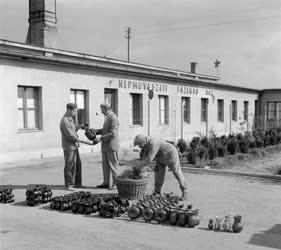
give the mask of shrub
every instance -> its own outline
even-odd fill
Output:
[[[237,145],[237,142],[235,138],[231,138],[228,142],[227,145],[227,149],[230,154],[233,155],[237,152],[237,147],[238,149]]]
[[[188,153],[187,158],[188,163],[193,164],[195,165],[196,163],[196,154],[194,150],[190,150]]]
[[[211,145],[208,150],[208,155],[210,160],[212,160],[217,157],[217,151],[215,147],[213,146],[215,145]]]
[[[179,139],[177,145],[179,149],[180,152],[183,153],[187,150],[188,146],[187,142],[184,140],[183,139]]]
[[[193,138],[190,143],[190,145],[191,149],[195,150],[199,145],[200,141],[200,138],[198,137],[193,137]]]
[[[251,140],[249,143],[249,148],[252,149],[257,147],[255,140]]]
[[[224,157],[226,155],[227,151],[225,146],[221,145],[219,145],[217,151],[218,149],[218,156],[220,157]]]
[[[262,138],[260,137],[256,137],[255,140],[256,145],[258,148],[262,148],[263,147],[263,143],[264,143]]]
[[[228,141],[228,138],[224,135],[220,137],[220,141],[223,146],[226,146]]]
[[[205,159],[205,157],[207,153],[207,151],[206,147],[205,147],[202,145],[200,145],[197,150],[197,155],[200,159],[200,162],[204,157]]]
[[[263,146],[266,147],[270,145],[270,137],[272,137],[268,134],[264,136],[263,141]]]
[[[239,143],[239,148],[241,153],[248,153],[249,149],[249,141],[245,138],[241,139],[238,143]]]
[[[206,136],[202,138],[201,143],[203,146],[208,147],[209,146],[209,142],[207,137]]]

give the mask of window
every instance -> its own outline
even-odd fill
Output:
[[[70,102],[73,103],[77,104],[77,115],[78,115],[77,119],[78,125],[84,124],[87,123],[88,118],[87,115],[88,115],[87,112],[88,110],[86,106],[86,91],[82,90],[78,90],[72,89],[70,91]]]
[[[218,99],[217,102],[217,118],[219,122],[224,122],[224,100],[222,99]]]
[[[268,120],[281,119],[281,102],[268,102],[267,105],[267,118]]]
[[[118,115],[118,93],[116,89],[105,89],[104,91],[104,95],[105,103],[107,103],[111,106],[111,110],[117,115]]]
[[[142,98],[142,94],[130,94],[130,124],[133,125],[142,125],[143,123],[142,107],[143,105]]]
[[[169,119],[168,114],[169,107],[168,106],[168,96],[159,96],[159,123],[162,124],[168,124]]]
[[[190,121],[190,97],[182,97],[182,107],[183,117],[183,121],[184,123],[188,123],[189,125]]]
[[[208,99],[206,98],[201,98],[201,121],[203,122],[207,122],[208,116]]]
[[[248,110],[249,102],[248,101],[244,101],[244,120],[247,121],[248,121]]]
[[[38,87],[18,86],[18,128],[19,130],[26,129],[39,129],[39,89]]]
[[[237,101],[233,100],[232,100],[231,104],[232,110],[232,119],[233,121],[237,121]]]

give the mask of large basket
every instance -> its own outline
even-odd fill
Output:
[[[149,179],[150,178],[146,178],[138,180],[123,179],[116,177],[116,183],[119,195],[130,200],[133,200],[142,198],[144,196]]]

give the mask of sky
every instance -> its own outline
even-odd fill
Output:
[[[57,25],[59,38],[56,47],[62,49],[118,59],[127,61],[127,41],[125,37],[125,31],[128,27],[132,27],[132,38],[130,42],[130,61],[156,66],[186,71],[190,71],[190,61],[198,62],[197,73],[217,76],[217,72],[213,62],[217,59],[221,61],[219,72],[221,83],[259,89],[270,88],[281,88],[281,0],[171,0],[57,0]],[[28,0],[0,0],[0,39],[21,42],[25,42],[28,28]]]

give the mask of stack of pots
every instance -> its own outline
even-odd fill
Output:
[[[12,192],[13,190],[12,189],[0,188],[0,203],[10,203],[14,202],[14,194]]]
[[[47,203],[47,202],[51,201],[52,193],[51,189],[44,185],[37,185],[33,187],[29,187],[26,191],[26,202],[28,206],[35,206],[39,205],[43,203]]]
[[[156,221],[159,223],[168,223],[172,225],[176,225],[184,227],[188,226],[189,227],[193,228],[200,223],[199,216],[199,209],[192,210],[192,205],[188,205],[185,209],[183,205],[179,205],[180,198],[171,194],[165,194],[164,196],[152,195],[147,195],[142,199],[138,200],[137,204],[132,206],[128,210],[128,215],[132,220],[136,220],[142,218],[147,222]]]

